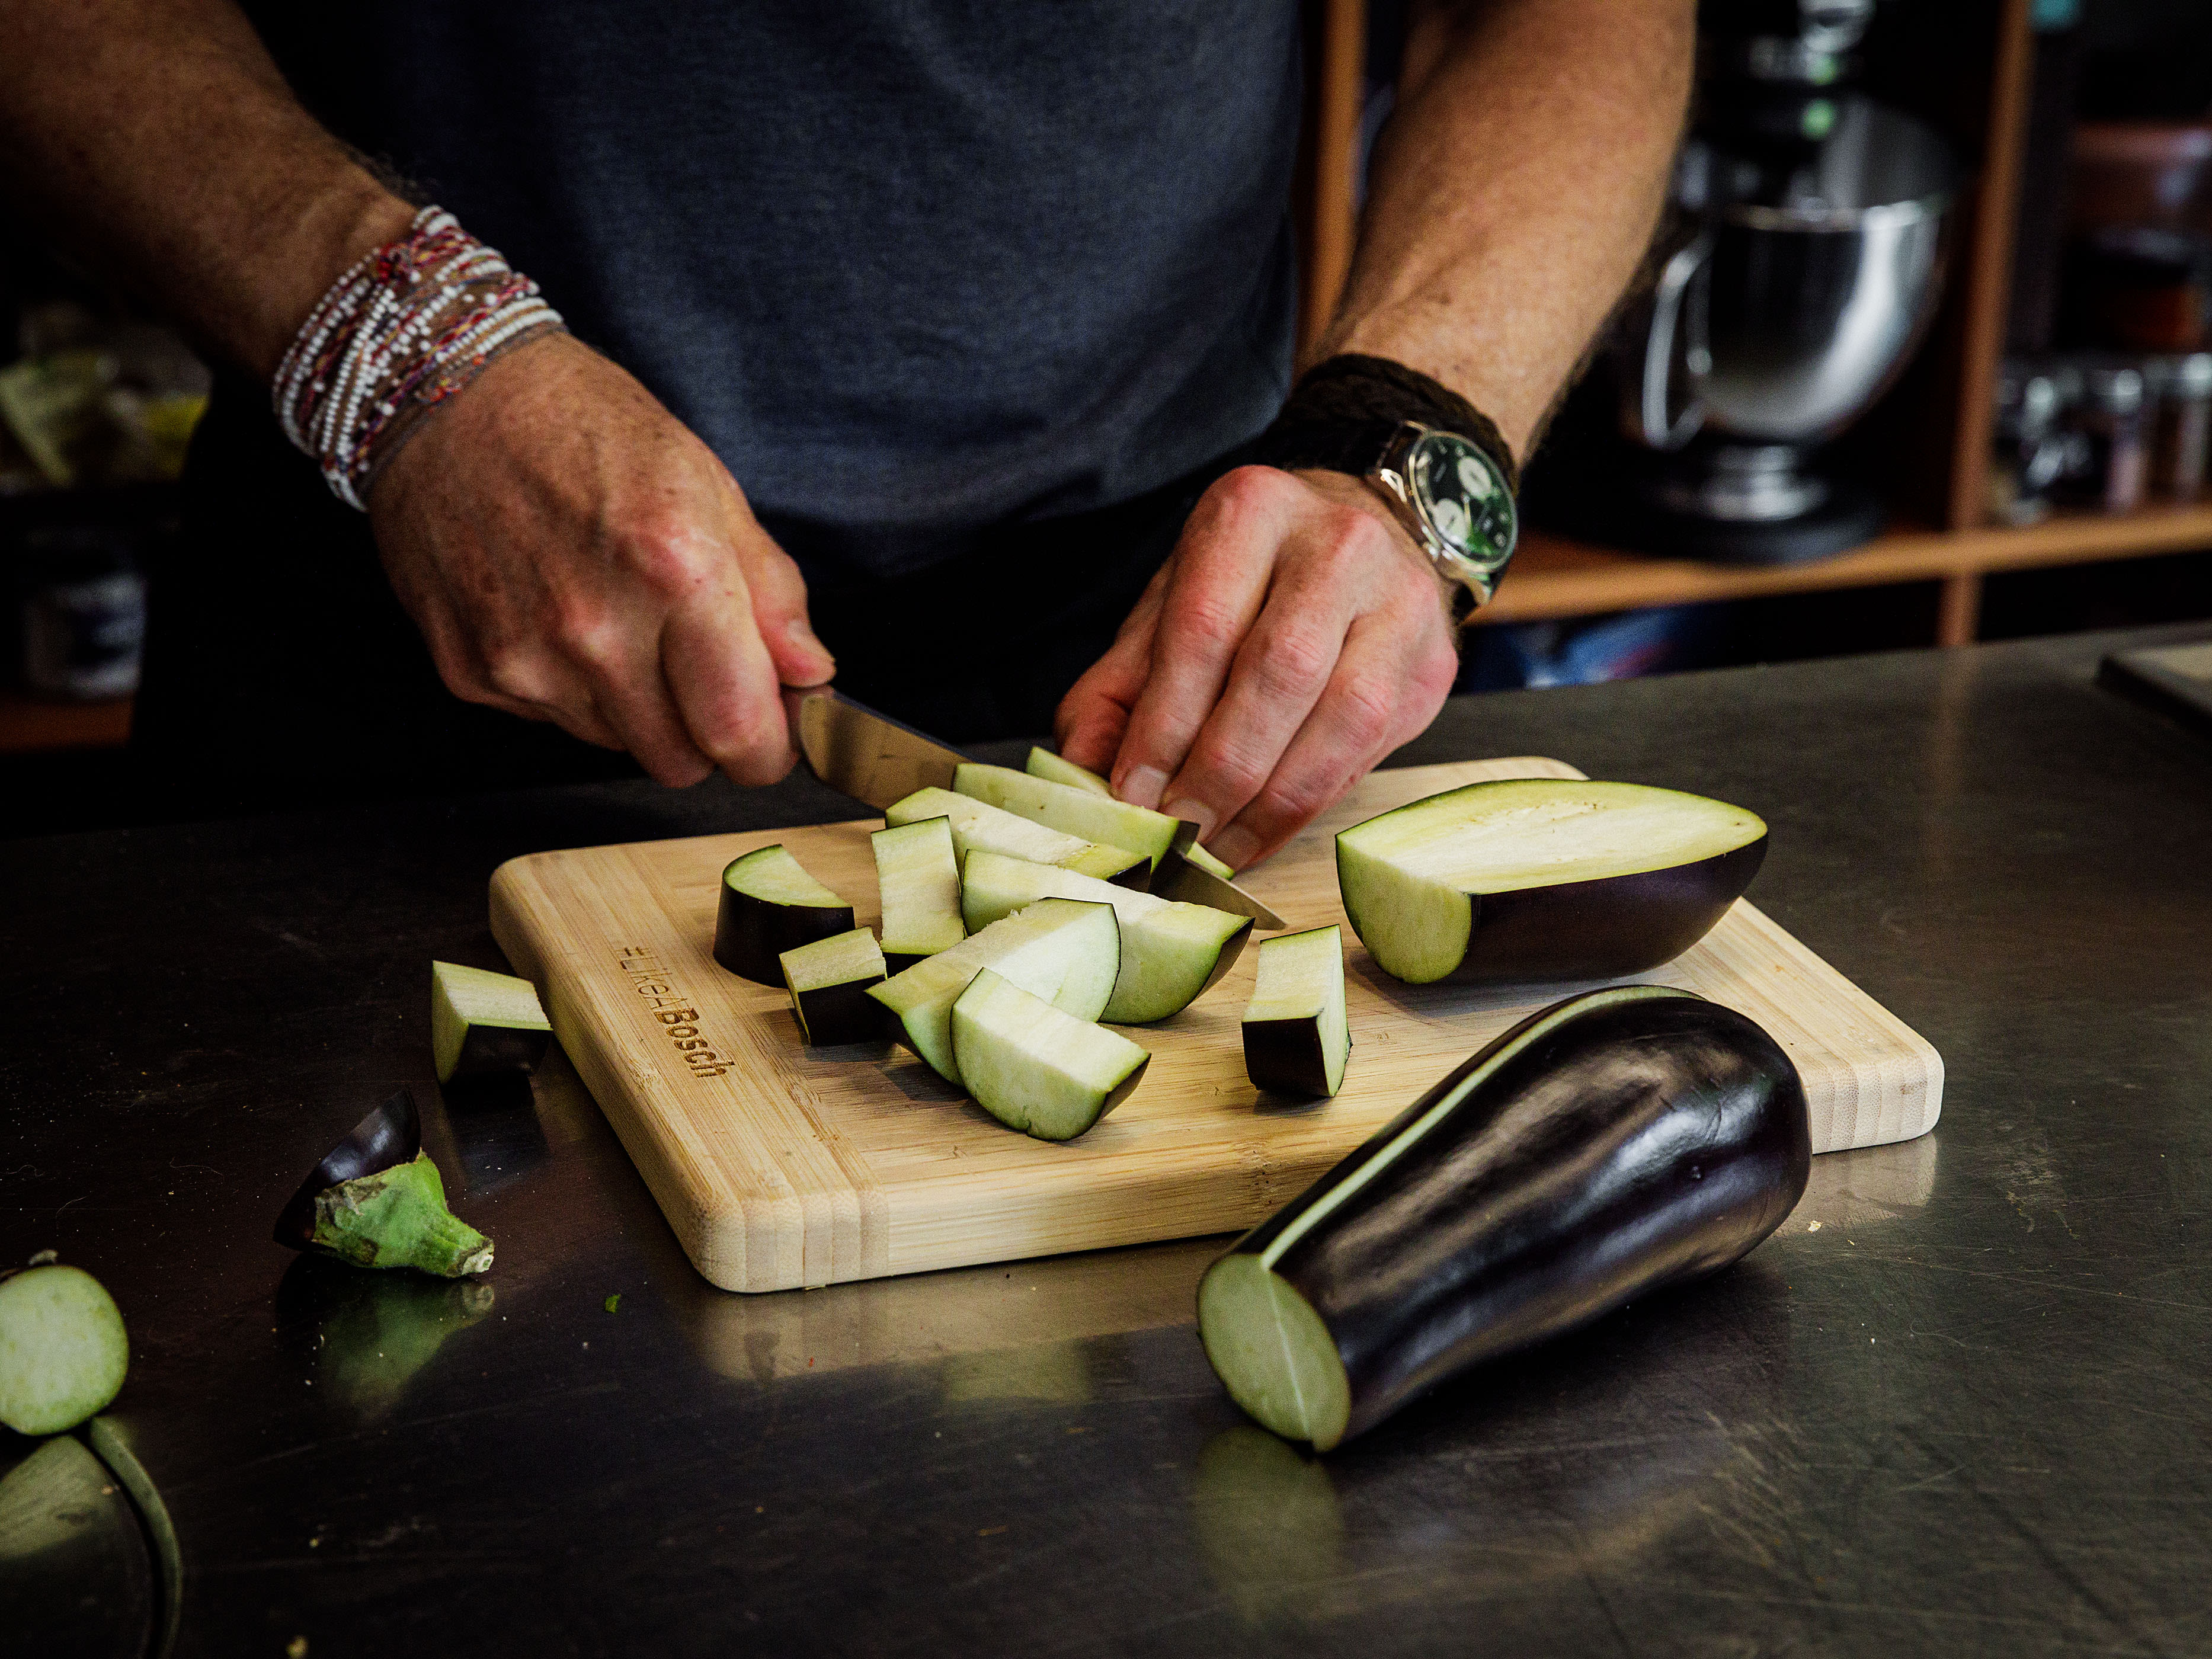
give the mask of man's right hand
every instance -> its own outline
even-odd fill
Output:
[[[462,698],[559,725],[581,739],[628,750],[661,783],[688,786],[718,769],[741,785],[775,782],[794,764],[779,689],[827,682],[835,664],[810,629],[804,581],[793,561],[763,530],[722,463],[629,374],[572,338],[555,333],[508,351],[443,406],[432,410],[377,478],[368,507],[383,562],[395,591],[423,633],[444,684]]]

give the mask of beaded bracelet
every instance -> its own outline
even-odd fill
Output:
[[[271,387],[274,410],[289,441],[316,460],[332,493],[358,510],[374,478],[428,410],[461,391],[500,353],[565,325],[532,280],[513,270],[500,254],[468,234],[451,215],[434,206],[422,209],[403,239],[364,256],[338,278],[312,310],[279,365]]]

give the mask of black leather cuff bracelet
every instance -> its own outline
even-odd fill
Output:
[[[1249,457],[1255,462],[1286,470],[1318,467],[1364,477],[1399,428],[1407,422],[1458,434],[1484,451],[1512,490],[1517,491],[1518,465],[1494,422],[1463,398],[1429,376],[1388,359],[1345,353],[1316,364],[1300,378],[1281,412],[1254,443]]]

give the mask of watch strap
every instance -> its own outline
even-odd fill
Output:
[[[1462,397],[1422,373],[1389,360],[1359,354],[1343,354],[1319,362],[1300,377],[1283,410],[1254,445],[1253,460],[1283,469],[1322,468],[1364,477],[1371,471],[1401,425],[1409,422],[1457,434],[1476,445],[1489,457],[1510,491],[1518,492],[1518,465],[1496,425]]]

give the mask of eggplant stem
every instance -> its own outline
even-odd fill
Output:
[[[493,1261],[493,1242],[449,1212],[435,1164],[420,1153],[411,1163],[332,1187],[315,1198],[314,1244],[357,1265],[371,1268],[410,1267],[442,1277],[459,1278],[488,1271]]]

